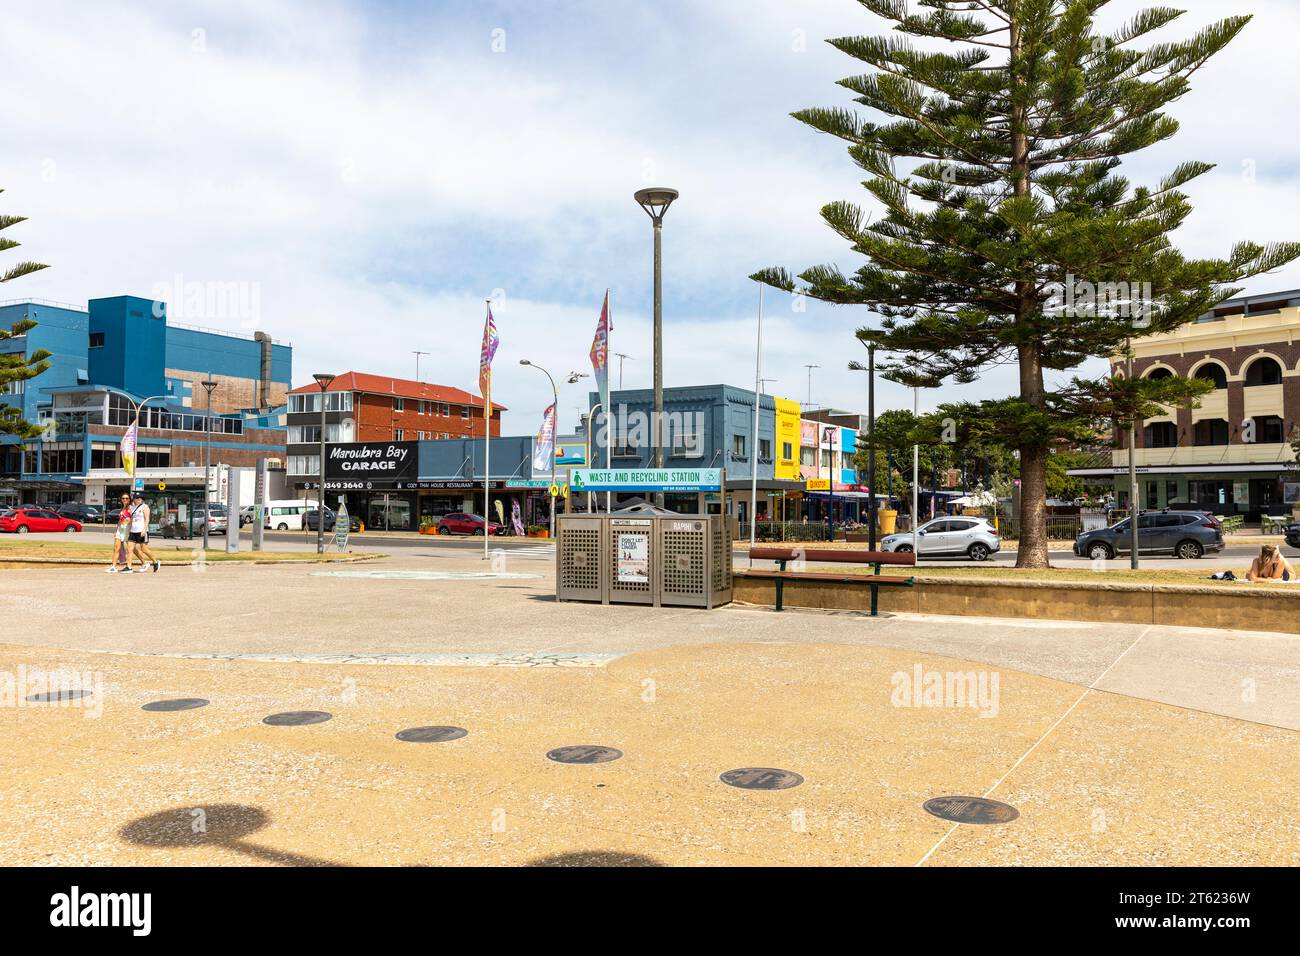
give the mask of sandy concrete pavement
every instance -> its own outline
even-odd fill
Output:
[[[555,603],[548,561],[521,555],[491,564],[436,550],[349,569],[234,565],[121,577],[77,568],[0,572],[0,677],[13,687],[0,716],[0,863],[662,863],[667,864],[1300,863],[1300,823],[1290,810],[1293,768],[1300,765],[1300,640],[1294,636],[1087,623],[788,612],[741,608],[705,611]],[[923,801],[944,794],[988,795],[1016,806],[1021,816],[1005,826],[955,826],[923,812]],[[72,704],[26,703],[19,682],[58,669],[85,675],[91,695]],[[718,775],[737,767],[775,767],[801,774],[805,782],[788,790],[757,792],[729,788]],[[976,701],[909,694],[915,677],[968,675],[985,689]],[[549,749],[575,743],[616,747],[624,756],[608,763],[566,766],[546,759]],[[405,727],[460,726],[468,735],[445,743],[404,743],[393,736]],[[293,710],[326,710],[333,719],[309,726],[268,727],[262,717]],[[157,714],[139,709],[149,701],[181,696],[211,701],[199,709]],[[485,571],[518,577],[456,578]]]

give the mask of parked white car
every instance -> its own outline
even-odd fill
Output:
[[[917,530],[915,539],[918,558],[965,556],[981,562],[1000,550],[1000,540],[998,532],[987,519],[967,517],[941,517],[922,524]],[[890,534],[881,540],[880,549],[884,551],[909,552],[914,551],[914,538],[911,532]]]

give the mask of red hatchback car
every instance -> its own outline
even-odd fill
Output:
[[[484,520],[481,516],[463,513],[447,514],[438,520],[437,533],[441,535],[459,534],[480,536],[484,534]],[[505,527],[493,521],[487,523],[488,533],[492,535],[500,535],[505,533]]]
[[[20,508],[12,510],[0,511],[0,532],[26,533],[31,532],[82,532],[82,524],[75,520],[64,517],[51,510],[40,508]]]

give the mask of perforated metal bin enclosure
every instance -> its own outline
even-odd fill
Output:
[[[657,516],[658,557],[660,588],[660,604],[710,607],[730,602],[732,591],[732,557],[730,520],[721,516],[697,515]]]
[[[720,516],[694,515],[613,515],[557,515],[556,590],[558,599],[661,605],[712,607],[730,602],[732,593],[732,522]]]
[[[599,515],[557,515],[556,580],[557,600],[604,601],[606,571],[604,567],[607,560],[605,518]]]

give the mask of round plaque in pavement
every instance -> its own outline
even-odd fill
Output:
[[[1019,815],[1019,811],[1011,805],[988,798],[955,795],[932,798],[923,804],[923,809],[930,814],[955,823],[976,824],[1004,824],[1014,821]]]
[[[804,782],[804,778],[798,773],[776,768],[739,768],[722,773],[719,779],[730,786],[752,790],[781,790],[796,787]]]
[[[293,711],[269,715],[263,719],[263,723],[274,726],[296,726],[320,723],[330,720],[332,715],[326,712],[310,711]]]
[[[51,703],[76,700],[91,696],[92,692],[88,690],[75,690],[65,689],[49,692],[32,694],[26,698],[26,702],[39,703]]]
[[[621,758],[624,754],[619,750],[610,747],[591,745],[576,745],[553,749],[546,754],[547,758],[555,762],[574,764],[589,764],[607,762]]]
[[[448,726],[430,726],[405,729],[396,734],[396,739],[406,742],[428,743],[433,742],[444,742],[459,739],[467,736],[468,731],[460,727]]]
[[[197,698],[180,698],[154,701],[142,706],[142,710],[150,712],[164,712],[181,711],[200,708],[209,705],[209,700]]]

